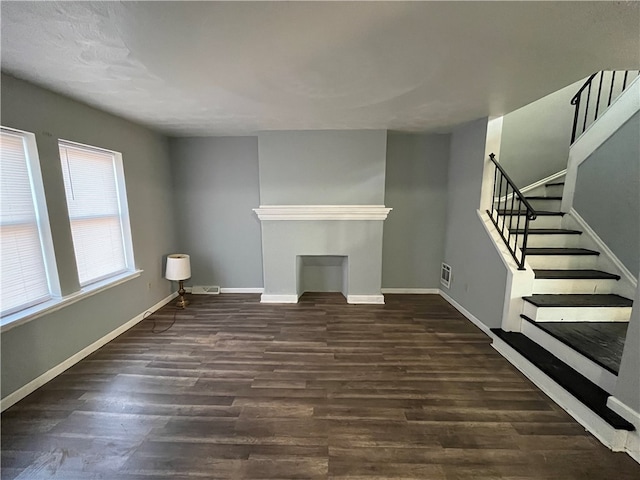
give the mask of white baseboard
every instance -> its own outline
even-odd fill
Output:
[[[264,292],[264,288],[260,287],[238,288],[230,288],[220,287],[220,294],[228,293],[249,294],[261,294]],[[185,287],[186,293],[192,293],[192,287]]]
[[[261,298],[261,303],[297,303],[299,298],[297,294],[268,294],[262,293]]]
[[[637,279],[618,258],[578,212],[574,208],[570,208],[569,215],[578,224],[584,235],[586,234],[596,245],[601,254],[606,256],[614,265],[618,270],[620,275],[628,282],[632,285],[633,289],[637,289]]]
[[[382,288],[381,291],[382,294],[440,294],[440,288]]]
[[[34,391],[71,367],[115,338],[134,326],[145,318],[145,313],[150,311],[154,312],[177,297],[177,292],[174,292],[135,317],[70,357],[4,398],[0,402],[0,411],[4,411]]]
[[[482,322],[447,294],[444,291],[440,290],[440,295],[449,303],[481,330],[487,335],[492,338],[495,338],[489,327]]]
[[[501,339],[495,336],[492,346],[496,350],[539,388],[543,392],[568,413],[579,423],[602,443],[613,451],[624,451],[627,440],[628,432],[623,430],[616,430],[572,395],[550,378]]]
[[[347,303],[352,304],[384,304],[384,295],[347,295]]]
[[[607,406],[616,413],[621,416],[634,425],[636,429],[640,430],[640,412],[637,412],[614,396],[609,396],[607,402]]]
[[[248,294],[261,294],[264,292],[264,288],[258,287],[254,288],[221,288],[220,291],[222,294],[227,293]]]
[[[640,412],[637,412],[614,396],[610,396],[607,401],[607,406],[613,411],[634,425],[636,430],[628,433],[625,450],[636,462],[640,463]]]

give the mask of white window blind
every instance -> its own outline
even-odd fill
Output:
[[[39,173],[32,170],[39,167],[37,161],[29,162],[26,136],[20,133],[2,129],[0,135],[0,246],[1,308],[2,316],[13,313],[51,298],[51,290],[46,267],[42,233],[39,226],[38,209],[36,201],[36,188],[42,189]]]
[[[127,258],[128,245],[131,243],[124,194],[124,179],[119,173],[122,168],[120,155],[115,152],[100,150],[64,142],[60,142],[59,146],[70,222],[80,284],[83,286],[121,273],[130,269],[132,260]]]

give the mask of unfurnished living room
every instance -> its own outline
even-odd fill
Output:
[[[640,2],[411,2],[1,1],[0,217],[1,347],[1,479],[289,479],[568,480],[640,479]]]

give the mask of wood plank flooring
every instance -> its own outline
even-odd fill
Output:
[[[386,305],[351,306],[336,294],[306,294],[297,305],[262,305],[258,295],[228,295],[191,297],[189,308],[177,312],[175,324],[165,333],[151,333],[169,326],[176,310],[165,307],[2,414],[2,479],[233,479],[519,479],[640,479],[640,466],[624,453],[611,453],[492,349],[488,338],[437,295],[386,295]]]

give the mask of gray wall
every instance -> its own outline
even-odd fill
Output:
[[[444,260],[452,267],[451,288],[442,287],[445,292],[486,325],[492,328],[501,326],[502,314],[506,288],[507,270],[477,214],[480,204],[487,127],[487,119],[484,118],[459,127],[452,133],[448,180],[447,218]]]
[[[570,100],[584,83],[584,79],[527,105],[504,116],[499,160],[518,187],[522,188],[546,177],[565,169],[567,164],[574,110]]]
[[[357,131],[295,131],[263,132],[259,133],[260,183],[260,200],[262,205],[383,204],[384,200],[386,145],[386,130],[359,130]]]
[[[634,276],[639,277],[638,262],[640,247],[640,143],[638,139],[640,128],[640,113],[637,113],[578,167],[576,186],[573,203],[573,207],[630,271]]]
[[[123,157],[136,266],[144,271],[142,276],[84,299],[74,304],[11,329],[1,334],[2,392],[3,398],[136,316],[171,293],[171,284],[163,278],[163,256],[174,251],[173,205],[167,139],[145,128],[9,76],[1,75],[1,107],[2,125],[33,132],[36,137],[63,294],[78,290],[78,284],[57,143],[59,138],[97,146],[121,152]]]
[[[179,248],[192,256],[192,278],[188,283],[192,285],[218,285],[225,288],[243,288],[262,287],[262,260],[260,223],[252,209],[259,206],[258,151],[258,137],[212,137],[208,138],[175,138],[170,141]]]
[[[444,244],[446,221],[447,181],[450,135],[406,134],[389,132],[387,139],[385,205],[394,208],[384,223],[383,244],[382,285],[386,288],[439,288],[440,265],[444,256]]]

